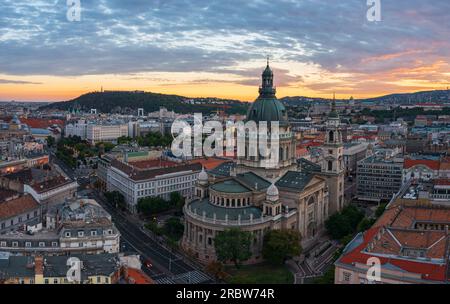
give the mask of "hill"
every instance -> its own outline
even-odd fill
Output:
[[[450,102],[450,90],[436,90],[434,91],[424,91],[412,93],[406,93],[392,94],[378,97],[363,99],[355,99],[356,102],[367,103],[371,103],[391,105],[423,103],[429,103],[427,102],[437,103],[441,103]],[[286,97],[279,99],[289,105],[295,106],[296,105],[303,105],[309,102],[328,102],[332,99],[320,98],[313,98],[302,96],[293,96],[291,97]]]
[[[69,111],[76,110],[88,111],[94,109],[101,113],[110,113],[135,114],[138,108],[143,108],[146,113],[151,112],[158,111],[160,107],[164,107],[171,111],[178,113],[187,113],[200,112],[207,114],[220,110],[224,110],[230,114],[245,114],[247,110],[248,104],[240,101],[214,98],[191,98],[175,95],[158,94],[149,92],[133,91],[106,91],[104,92],[93,92],[82,95],[72,100],[54,103],[43,106],[39,110],[53,109],[57,109]]]

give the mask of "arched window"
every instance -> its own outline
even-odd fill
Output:
[[[333,169],[333,164],[331,160],[329,161],[328,162],[328,171],[332,171]]]
[[[332,142],[334,141],[334,133],[335,132],[331,131],[329,133],[329,141]]]

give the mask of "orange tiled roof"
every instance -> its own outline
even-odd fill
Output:
[[[227,162],[231,161],[227,159],[211,158],[201,158],[199,159],[195,159],[190,161],[189,163],[198,163],[202,165],[206,170],[210,170],[215,168],[220,165],[226,162]]]
[[[134,167],[141,169],[162,168],[173,167],[179,165],[178,163],[172,161],[156,159],[151,159],[153,160],[147,160],[130,162],[128,163]]]
[[[127,270],[128,278],[128,282],[133,282],[133,284],[155,284],[155,282],[148,276],[140,270],[132,268],[128,268]]]
[[[398,259],[390,257],[384,257],[377,255],[382,265],[389,263],[408,272],[421,274],[423,279],[437,281],[446,281],[446,265],[435,264],[431,263],[425,263],[418,261],[402,259]],[[362,243],[352,250],[342,256],[337,262],[340,263],[351,265],[355,263],[366,264],[369,258],[373,256],[371,253],[365,250],[368,244],[372,241],[379,231],[380,227],[373,227],[364,233]],[[376,247],[374,247],[374,251],[376,251]]]
[[[25,195],[15,199],[4,202],[0,202],[0,219],[7,219],[17,215],[25,213],[39,208],[38,202],[30,195]]]
[[[402,248],[422,249],[425,250],[425,257],[430,258],[441,259],[445,258],[447,248],[448,236],[445,231],[429,230],[413,230],[415,222],[444,223],[450,222],[450,209],[444,208],[432,208],[401,206],[397,206],[387,210],[370,229],[363,234],[363,240],[359,245],[343,255],[337,262],[352,265],[356,263],[366,264],[367,260],[372,256],[372,252],[376,253],[382,265],[389,263],[404,270],[405,271],[422,275],[422,279],[428,280],[441,281],[446,281],[446,264],[430,263],[411,258],[394,258],[402,254]],[[369,244],[373,245],[369,252]],[[386,256],[379,256],[384,253]]]
[[[64,121],[57,119],[52,119],[48,120],[48,119],[28,118],[21,118],[22,123],[27,125],[31,128],[38,128],[45,129],[51,126],[56,125],[60,126],[60,127],[64,126]]]
[[[433,170],[439,170],[440,166],[440,162],[437,160],[416,159],[412,159],[406,158],[404,162],[404,168],[407,169],[418,165],[422,165],[427,167]]]

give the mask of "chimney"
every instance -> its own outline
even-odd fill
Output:
[[[36,256],[35,259],[35,275],[43,275],[44,268],[43,257],[41,256]]]

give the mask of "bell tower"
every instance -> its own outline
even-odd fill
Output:
[[[323,158],[321,166],[322,175],[326,178],[329,191],[329,206],[330,214],[341,211],[344,206],[344,181],[345,171],[343,163],[343,144],[342,133],[340,127],[340,120],[339,115],[336,109],[336,104],[335,97],[333,97],[332,108],[327,118],[325,130],[325,142],[322,148],[323,152]]]

